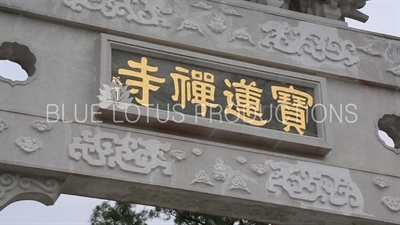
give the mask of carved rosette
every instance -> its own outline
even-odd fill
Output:
[[[41,121],[37,120],[32,122],[32,125],[34,129],[40,132],[50,131],[52,128],[50,124],[51,123],[49,123],[45,121]]]
[[[21,137],[17,139],[16,138],[15,144],[20,147],[20,149],[24,150],[25,152],[30,153],[34,152],[38,150],[42,147],[42,143],[39,141],[35,139],[28,137]]]
[[[181,161],[187,158],[188,156],[189,158],[189,154],[184,151],[178,150],[175,150],[171,151],[171,156],[179,160],[180,161]]]
[[[251,165],[251,168],[256,174],[261,175],[265,174],[269,171],[268,170],[267,166],[260,164],[255,164]]]
[[[396,212],[400,211],[400,198],[386,196],[382,198],[382,203],[385,205],[391,210]]]
[[[387,188],[389,186],[389,182],[385,179],[383,178],[374,178],[374,180],[373,181],[376,186],[382,189],[385,188]]]
[[[172,8],[168,5],[168,1],[162,0],[153,0],[129,1],[91,0],[63,0],[64,4],[72,10],[77,12],[81,12],[84,8],[88,10],[95,11],[99,12],[108,18],[113,18],[117,16],[123,16],[129,21],[133,21],[138,24],[143,25],[160,26],[169,28],[171,25],[163,15],[169,15],[173,13]]]
[[[237,158],[236,156],[236,161],[241,164],[245,164],[247,161],[247,159],[246,158],[242,156],[238,156]]]
[[[195,156],[199,156],[203,154],[203,151],[202,150],[198,148],[194,148],[193,150],[192,148],[192,152]]]
[[[30,177],[19,174],[4,173],[0,175],[0,211],[8,205],[16,201],[25,200],[35,200],[40,202],[46,205],[53,205],[60,194],[61,186],[61,182],[53,179],[39,178]],[[34,199],[30,199],[29,196],[35,196]],[[28,196],[27,193],[31,193]]]

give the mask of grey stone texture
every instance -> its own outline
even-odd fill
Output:
[[[140,7],[118,5],[95,7],[87,1],[65,0],[28,1],[24,0],[0,0],[0,42],[16,42],[27,46],[36,58],[36,79],[14,86],[0,80],[0,209],[15,200],[32,199],[52,204],[60,193],[125,201],[249,219],[277,224],[375,224],[400,224],[400,156],[396,150],[382,144],[377,134],[379,128],[378,121],[386,115],[400,116],[399,38],[347,28],[344,23],[259,6],[250,2],[244,4],[227,1],[204,1],[209,7],[202,8],[191,6],[197,2],[179,0],[163,1],[140,1]],[[144,125],[109,123],[97,123],[98,118],[87,117],[92,104],[98,104],[99,87],[106,82],[109,62],[104,47],[111,48],[104,38],[119,40],[118,48],[137,49],[136,43],[148,43],[144,48],[155,45],[172,50],[171,56],[188,52],[194,57],[207,57],[209,64],[236,65],[244,70],[256,69],[281,76],[297,77],[300,81],[327,83],[321,89],[319,101],[338,110],[342,107],[343,122],[328,110],[327,119],[319,128],[326,133],[318,138],[332,149],[324,156],[280,151],[276,149],[243,144],[239,145],[186,135],[182,132],[167,132],[153,128],[151,124]],[[140,17],[138,11],[146,8],[150,17]],[[400,125],[395,123],[391,125],[394,135]],[[220,17],[209,16],[213,13],[223,16],[223,22]],[[117,15],[117,8],[126,11]],[[161,49],[152,49],[156,56]],[[56,105],[59,113],[46,114],[55,111]],[[28,182],[18,182],[27,177]]]

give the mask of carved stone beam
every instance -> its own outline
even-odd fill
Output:
[[[23,175],[19,173],[8,173],[0,172],[0,211],[10,204],[17,201],[26,200],[34,200],[42,203],[45,205],[53,205],[58,198],[61,192],[62,182],[58,180],[41,177],[33,176],[29,176]]]

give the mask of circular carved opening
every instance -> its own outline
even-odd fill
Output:
[[[0,80],[8,82],[12,85],[19,84],[25,84],[34,78],[34,75],[36,70],[35,66],[36,62],[36,58],[34,54],[30,50],[27,46],[19,44],[16,42],[3,42],[0,46]]]
[[[24,81],[28,79],[28,75],[26,71],[18,64],[14,62],[7,60],[0,60],[0,76],[6,79],[9,79],[13,81]]]
[[[382,118],[378,120],[378,129],[379,127],[378,135],[381,140],[382,143],[387,147],[393,150],[395,150],[395,152],[399,154],[400,152],[400,116],[387,114],[382,117]]]

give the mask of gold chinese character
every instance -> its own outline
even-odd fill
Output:
[[[149,60],[145,57],[141,57],[141,62],[138,62],[131,60],[128,61],[128,65],[132,68],[139,71],[123,69],[119,69],[118,72],[121,75],[125,75],[136,78],[135,80],[131,79],[126,79],[126,85],[134,87],[129,91],[133,94],[137,94],[140,90],[136,88],[142,88],[142,98],[135,97],[137,102],[144,106],[149,106],[149,91],[157,91],[160,87],[150,83],[153,82],[161,84],[165,82],[166,78],[161,78],[148,74],[151,72],[158,72],[158,66],[151,66],[147,64]]]
[[[231,91],[226,90],[222,93],[227,97],[227,102],[228,106],[225,110],[225,114],[231,114],[254,126],[264,126],[267,122],[266,120],[262,120],[263,113],[260,112],[260,101],[261,95],[263,90],[256,87],[256,82],[254,81],[247,85],[245,79],[241,79],[240,82],[235,82],[231,83],[228,79],[223,80],[227,86],[235,88],[235,95]],[[234,95],[235,97],[236,103],[235,105],[233,99]]]
[[[211,103],[214,101],[215,95],[214,75],[210,73],[193,70],[191,72],[191,76],[192,80],[186,75],[189,74],[189,70],[180,66],[176,66],[176,71],[181,73],[172,73],[170,74],[173,79],[175,92],[172,98],[174,101],[178,101],[180,99],[183,110],[186,106],[186,102],[190,102],[193,104],[201,104],[201,112],[202,118],[206,116],[207,107],[215,108],[219,105]]]
[[[272,86],[271,89],[273,98],[276,99],[279,104],[281,104],[281,110],[282,120],[282,124],[287,126],[283,128],[287,132],[289,132],[290,128],[294,127],[300,135],[303,135],[306,128],[306,116],[305,114],[307,109],[313,105],[313,98],[310,94],[294,89],[292,85],[289,88],[277,86]]]

